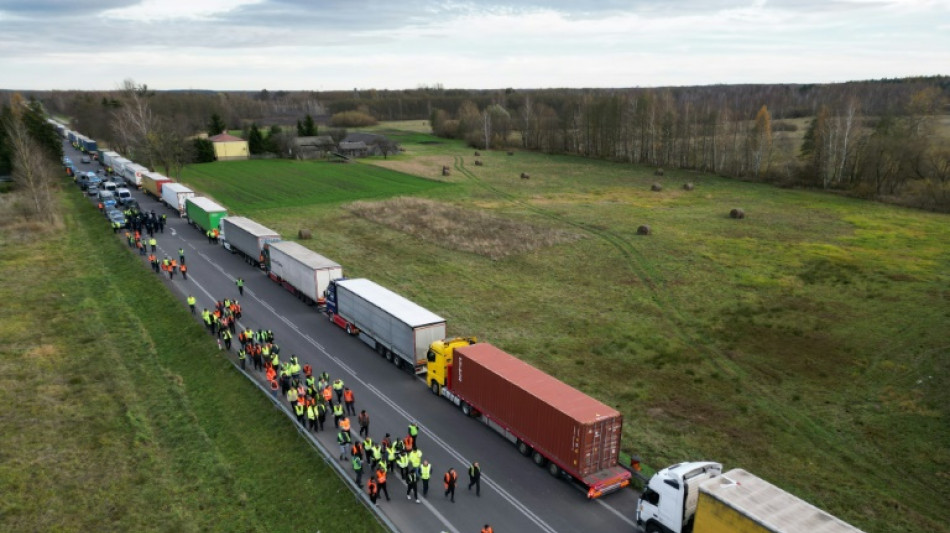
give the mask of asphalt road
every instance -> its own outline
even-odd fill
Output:
[[[156,234],[160,256],[177,257],[178,248],[184,248],[188,272],[188,281],[177,275],[173,281],[162,275],[161,279],[185,306],[185,298],[191,293],[198,299],[197,308],[213,308],[213,302],[227,297],[240,299],[244,316],[238,326],[272,330],[281,349],[282,360],[296,353],[302,364],[311,364],[315,374],[327,370],[333,379],[339,377],[354,391],[357,411],[365,408],[371,417],[370,436],[379,441],[387,431],[394,437],[404,437],[410,420],[420,423],[419,447],[434,468],[429,493],[420,505],[406,499],[406,486],[397,475],[390,475],[389,490],[392,501],[381,500],[379,510],[402,532],[477,532],[487,522],[498,532],[549,533],[637,531],[634,520],[637,493],[628,489],[590,502],[578,487],[553,477],[518,452],[516,447],[476,419],[466,418],[452,403],[434,396],[420,379],[399,370],[359,340],[329,322],[325,314],[301,302],[261,272],[219,245],[209,244],[203,233],[177,217],[177,213],[139,191],[132,192],[144,210],[168,215],[168,223],[163,234]],[[336,460],[339,453],[331,416],[328,430],[310,434],[332,454],[327,462],[338,461],[352,484],[353,477],[348,454],[345,461]],[[454,504],[443,497],[442,476],[452,466],[460,475]],[[467,467],[474,460],[482,466],[481,497],[467,490]],[[80,170],[97,170],[98,163],[82,165],[79,152],[64,142],[64,150]],[[241,276],[245,281],[244,297],[239,296],[234,280]],[[262,374],[249,370],[252,379],[265,383]],[[146,260],[142,258],[144,272],[152,273]],[[333,250],[320,251],[332,259]],[[104,218],[102,231],[110,231]]]

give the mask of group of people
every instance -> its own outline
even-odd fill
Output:
[[[390,500],[388,481],[391,475],[398,475],[407,486],[406,498],[420,504],[419,487],[421,483],[422,498],[427,498],[433,468],[419,447],[419,425],[414,422],[409,424],[404,438],[394,438],[388,433],[378,441],[369,436],[370,418],[366,410],[356,413],[355,394],[340,378],[332,379],[326,370],[314,378],[311,365],[301,365],[297,356],[293,355],[281,362],[280,349],[271,330],[246,328],[237,332],[237,321],[242,316],[240,303],[235,299],[224,298],[215,302],[213,311],[206,308],[201,312],[201,319],[210,334],[216,337],[220,348],[230,351],[234,337],[238,340],[238,359],[242,370],[246,370],[246,361],[250,358],[254,369],[263,372],[275,396],[279,393],[286,398],[301,426],[315,432],[324,431],[327,417],[332,415],[341,461],[349,457],[356,485],[362,488],[364,472],[370,472],[364,487],[372,504],[378,506],[380,497]],[[164,216],[158,217],[152,214],[132,214],[126,235],[130,248],[138,248],[140,255],[147,255],[155,273],[165,271],[171,280],[178,271],[187,279],[184,250],[180,248],[178,261],[167,256],[160,260],[156,257],[157,245],[154,232],[164,230]],[[454,503],[458,474],[454,468],[449,468],[443,475],[444,496]],[[481,469],[477,461],[468,468],[469,490],[475,488],[476,496],[480,496]],[[186,300],[192,314],[196,315],[197,299],[190,293]],[[350,415],[355,417],[358,428],[354,437]],[[218,239],[216,234],[208,232],[209,243]],[[243,278],[235,283],[243,295]],[[491,526],[486,524],[482,533],[493,533]],[[149,234],[148,238],[142,235],[143,230]]]

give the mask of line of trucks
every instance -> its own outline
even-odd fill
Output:
[[[258,268],[305,303],[324,310],[329,320],[406,372],[421,377],[432,393],[457,405],[463,414],[481,421],[516,446],[520,452],[555,477],[569,480],[582,487],[588,498],[596,498],[627,487],[639,472],[639,464],[620,465],[620,451],[623,421],[621,413],[493,345],[470,337],[448,338],[445,319],[371,280],[345,278],[341,265],[297,243],[283,240],[280,234],[248,218],[228,215],[227,209],[162,175],[141,171],[141,188],[187,218],[190,223],[203,232],[218,230],[222,245]],[[853,533],[861,531],[743,469],[726,471],[716,462],[689,462],[662,469],[648,479],[636,506],[636,523],[648,533]],[[117,167],[114,153],[101,158]]]

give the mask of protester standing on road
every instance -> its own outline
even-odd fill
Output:
[[[183,262],[180,266],[180,271],[184,280],[187,280],[187,268],[186,266]]]
[[[345,387],[343,393],[343,397],[347,414],[356,416],[355,407],[355,400],[353,392],[349,387]]]
[[[418,424],[415,420],[409,424],[408,429],[408,435],[412,437],[413,447],[418,447],[418,437],[419,433]]]
[[[457,482],[457,474],[454,468],[450,468],[444,475],[444,481],[445,491],[444,496],[448,498],[451,494],[451,500],[454,504],[454,498],[455,490]]]
[[[420,469],[420,479],[422,480],[423,488],[423,497],[427,497],[428,490],[429,486],[429,481],[431,477],[431,472],[432,466],[427,460],[423,460]]]
[[[244,281],[243,278],[237,278],[236,282],[235,282],[239,291],[240,295],[243,296],[244,285]]]
[[[360,437],[368,437],[369,425],[370,420],[368,415],[365,410],[361,410],[360,414],[358,415],[359,433]]]
[[[358,488],[361,484],[362,473],[363,465],[361,457],[357,455],[352,458],[351,463],[356,476],[355,481]]]
[[[468,471],[469,475],[469,481],[468,490],[470,491],[473,485],[476,487],[476,496],[480,496],[480,477],[481,473],[479,463],[476,461],[471,464]]]
[[[481,529],[481,533],[494,533],[493,530],[493,529],[489,524],[485,524],[483,528]]]
[[[196,311],[195,312],[196,299],[193,295],[189,294],[187,298],[187,302],[189,306],[192,315],[195,315]]]
[[[346,450],[351,440],[350,433],[346,431],[340,430],[337,437],[340,448],[340,460],[344,459],[346,454]]]
[[[178,252],[179,254],[179,261],[183,266],[185,263],[185,257],[183,248],[179,248]]]
[[[336,395],[337,404],[343,401],[342,397],[343,395],[344,383],[342,379],[337,378],[332,384],[332,388]]]
[[[387,472],[384,466],[382,464],[377,467],[376,474],[376,479],[378,487],[381,492],[385,493],[386,499],[387,501],[391,500],[388,494],[387,483]]]
[[[407,499],[411,499],[414,497],[416,504],[420,503],[418,496],[418,490],[417,488],[419,475],[414,471],[410,471],[406,479],[407,487]]]
[[[367,491],[372,504],[375,506],[378,506],[377,500],[378,496],[378,486],[375,480],[371,474],[371,476],[367,483]]]
[[[153,253],[156,251],[157,247],[157,241],[154,237],[149,240],[149,244]]]

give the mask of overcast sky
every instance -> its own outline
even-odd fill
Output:
[[[731,83],[825,82],[917,75],[950,74],[950,0],[490,0],[484,2],[413,0],[0,0],[0,89],[113,89],[127,77],[156,89],[401,89],[440,84],[447,88],[629,87]]]

